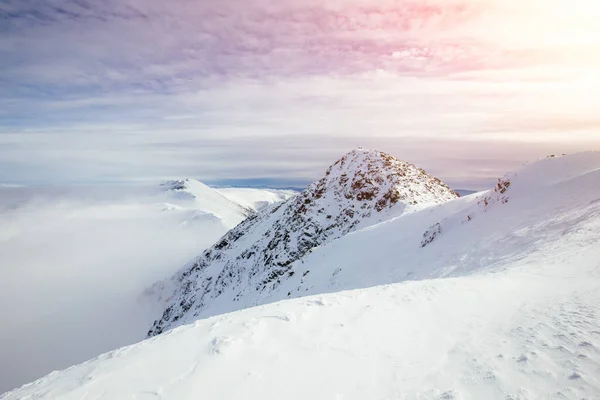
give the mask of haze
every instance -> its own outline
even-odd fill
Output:
[[[383,149],[400,158],[419,163],[422,167],[461,188],[482,188],[506,170],[548,154],[600,148],[597,107],[600,99],[600,27],[600,7],[593,0],[480,0],[282,1],[134,1],[53,0],[44,2],[10,0],[0,5],[0,182],[29,184],[115,182],[189,176],[216,183],[265,181],[282,186],[297,186],[315,180],[333,158],[359,145]],[[461,157],[447,154],[461,148]]]

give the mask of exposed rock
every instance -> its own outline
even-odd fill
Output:
[[[423,238],[421,242],[421,247],[424,247],[433,242],[438,235],[442,233],[442,225],[439,223],[437,223],[433,225],[424,233]]]

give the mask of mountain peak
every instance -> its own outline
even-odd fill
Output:
[[[170,180],[165,182],[160,185],[167,190],[176,191],[185,191],[190,189],[195,186],[197,187],[208,188],[208,186],[201,182],[195,179],[191,178],[184,178],[186,179]]]
[[[251,216],[230,231],[213,246],[185,267],[171,281],[158,284],[169,304],[160,319],[155,322],[147,335],[152,336],[191,320],[268,302],[283,282],[294,275],[295,264],[316,247],[341,237],[348,233],[394,217],[457,198],[457,194],[439,180],[427,174],[424,170],[379,151],[355,149],[342,157],[327,169],[324,177],[310,185],[306,190],[283,203],[268,208]]]
[[[350,151],[344,155],[328,168],[326,175],[336,170],[350,170],[361,166],[369,162],[385,162],[383,161],[395,158],[390,155],[380,151],[361,148],[357,148]]]
[[[161,188],[163,188],[169,198],[169,202],[173,202],[213,215],[224,222],[228,226],[234,226],[253,212],[251,210],[227,198],[220,192],[193,178],[187,178],[185,179],[168,181],[161,184]]]
[[[327,190],[335,192],[348,200],[353,199],[364,203],[361,208],[369,208],[379,212],[400,202],[406,207],[419,208],[424,205],[458,197],[450,188],[438,179],[427,174],[424,170],[381,151],[358,148],[347,153],[328,168],[324,178],[310,186],[307,191],[315,191],[317,196]]]

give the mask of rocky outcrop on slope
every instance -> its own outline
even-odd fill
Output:
[[[487,212],[493,206],[497,204],[506,204],[510,200],[507,192],[511,186],[511,181],[509,177],[498,179],[497,183],[492,190],[488,191],[477,197],[477,205],[467,211],[466,215],[455,216],[449,219],[445,219],[433,225],[424,232],[421,244],[421,248],[425,247],[429,245],[441,236],[443,230],[449,227],[453,227],[459,223],[461,224],[471,222],[480,212]]]
[[[442,233],[442,225],[439,223],[437,223],[433,225],[423,234],[423,238],[421,242],[421,247],[425,247],[436,239],[436,237]]]
[[[153,336],[173,327],[200,317],[256,305],[265,302],[269,294],[284,280],[294,274],[293,264],[314,248],[360,228],[397,216],[456,198],[457,194],[438,179],[429,175],[422,169],[381,152],[360,149],[349,152],[330,167],[322,179],[310,185],[305,191],[283,203],[277,204],[249,217],[229,232],[214,245],[186,266],[169,281],[158,284],[154,289],[166,294],[167,306],[161,318],[156,321],[147,334]]]

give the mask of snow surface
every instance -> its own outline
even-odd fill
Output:
[[[503,189],[473,195],[386,221],[349,234],[320,247],[293,264],[294,275],[275,290],[268,301],[287,297],[286,290],[292,289],[291,299],[196,321],[49,376],[4,395],[1,399],[165,399],[346,399],[599,399],[600,391],[600,153],[586,153],[535,162],[501,179]],[[423,235],[436,222],[441,226],[440,234],[422,248]]]
[[[148,328],[165,307],[140,294],[155,282],[176,272],[180,266],[209,246],[230,229],[246,218],[249,212],[245,207],[230,201],[218,192],[197,181],[187,180],[183,189],[174,190],[174,182],[161,186],[156,184],[109,186],[39,187],[0,187],[0,313],[2,320],[0,331],[0,392],[17,387],[55,369],[64,368],[104,352],[143,339]]]
[[[485,399],[597,398],[600,394],[598,343],[600,339],[598,321],[600,298],[598,290],[598,267],[575,257],[557,269],[555,264],[533,268],[522,264],[502,273],[458,278],[413,282],[291,300],[202,320],[132,346],[108,353],[86,363],[46,377],[3,397],[7,400],[32,397],[46,399],[145,399],[180,400],[201,398],[214,399]]]
[[[254,211],[259,211],[275,203],[278,203],[286,200],[298,194],[298,192],[290,190],[270,189],[242,188],[219,188],[216,190],[232,201]]]

